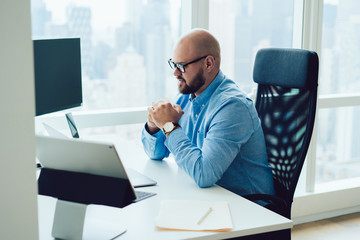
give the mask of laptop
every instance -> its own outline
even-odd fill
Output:
[[[156,195],[153,193],[135,191],[133,181],[130,177],[130,175],[124,167],[116,149],[114,145],[110,143],[103,143],[86,140],[69,138],[65,139],[56,137],[38,135],[36,136],[37,146],[37,157],[42,167],[51,169],[60,170],[83,173],[119,178],[129,181],[133,192],[136,197],[135,202]],[[151,184],[155,185],[156,181],[149,179],[152,180]],[[143,185],[139,184],[138,187]]]
[[[153,186],[157,184],[158,183],[154,180],[150,178],[131,168],[127,168],[127,173],[130,179],[132,184],[134,188],[140,187]],[[49,125],[45,123],[43,123],[43,125],[49,136],[59,138],[66,139],[70,139],[69,137],[54,128]],[[75,123],[72,119],[73,126],[75,126],[74,130],[77,129]],[[76,136],[78,136],[74,138],[79,138],[79,134],[78,134],[77,130],[76,131]],[[74,136],[74,134],[71,135]]]

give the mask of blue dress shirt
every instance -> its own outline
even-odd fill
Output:
[[[166,138],[163,132],[159,131],[151,136],[144,127],[142,133],[142,142],[146,153],[152,160],[160,160],[172,153],[178,166],[191,176],[199,187],[209,187],[216,184],[240,195],[253,194],[253,193],[274,194],[273,182],[271,169],[268,164],[265,143],[260,121],[252,101],[245,96],[234,82],[226,77],[220,70],[218,74],[208,87],[197,97],[192,94],[178,94],[175,103],[180,105],[184,112],[179,122],[181,128],[173,131]]]

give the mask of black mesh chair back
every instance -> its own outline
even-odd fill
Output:
[[[313,129],[316,107],[318,76],[318,67],[319,63],[317,54],[315,52],[299,49],[279,49],[271,48],[269,49],[261,49],[256,56],[253,75],[254,80],[258,85],[258,87],[255,105],[259,115],[264,133],[266,144],[268,160],[272,170],[276,195],[282,204],[276,204],[279,202],[270,198],[276,206],[273,210],[286,217],[291,219],[291,207],[295,190],[298,180],[307,152]]]

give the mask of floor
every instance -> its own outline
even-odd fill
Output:
[[[337,240],[341,239],[352,240],[360,240],[360,213],[351,214],[334,218],[308,223],[297,225],[294,226],[292,230],[292,240]]]

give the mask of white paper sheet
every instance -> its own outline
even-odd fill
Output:
[[[155,226],[160,230],[176,230],[209,231],[230,231],[232,228],[232,221],[228,203],[225,201],[221,201],[213,202],[209,201],[175,200],[166,200],[161,203],[160,211],[158,216],[155,220]],[[204,217],[203,221],[199,224],[199,221]],[[210,214],[207,214],[210,208],[211,208]]]

